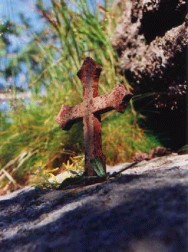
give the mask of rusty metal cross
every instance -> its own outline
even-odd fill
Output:
[[[101,127],[101,114],[114,109],[119,112],[124,112],[127,105],[132,96],[132,94],[126,89],[124,85],[120,84],[115,86],[111,93],[99,96],[98,95],[98,83],[100,75],[102,69],[91,57],[86,57],[81,68],[77,74],[81,81],[83,85],[83,102],[75,106],[71,106],[63,105],[56,119],[56,120],[63,130],[69,130],[74,123],[78,121],[83,119],[84,129],[85,151],[85,175],[90,176],[96,176],[96,173],[94,169],[91,161],[95,159],[99,160],[103,167],[105,174],[106,172],[106,160],[102,150]]]

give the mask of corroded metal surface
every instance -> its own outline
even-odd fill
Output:
[[[125,86],[121,84],[115,86],[111,93],[99,96],[98,95],[98,84],[100,73],[102,69],[100,65],[96,64],[91,58],[87,57],[78,73],[78,77],[79,77],[83,85],[83,102],[77,105],[70,107],[72,106],[63,105],[56,119],[56,120],[63,130],[69,130],[74,123],[80,120],[83,120],[84,128],[85,152],[85,171],[86,175],[91,176],[97,175],[96,174],[92,166],[91,160],[95,159],[99,160],[103,167],[106,173],[106,166],[105,157],[102,151],[101,126],[101,114],[109,111],[114,109],[119,112],[124,112],[127,105],[132,96],[130,92],[126,90]]]

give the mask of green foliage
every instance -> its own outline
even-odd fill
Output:
[[[99,158],[95,158],[89,161],[91,162],[93,168],[97,175],[97,176],[102,177],[106,176],[105,175],[104,168]]]
[[[113,49],[110,40],[115,23],[115,8],[106,10],[102,5],[93,10],[86,0],[72,1],[70,6],[68,1],[52,1],[52,10],[45,10],[42,1],[38,1],[38,7],[42,16],[47,20],[47,25],[41,33],[36,35],[26,48],[25,47],[18,57],[27,63],[30,82],[29,84],[32,95],[30,101],[26,103],[15,102],[13,109],[7,113],[0,113],[2,125],[0,133],[1,139],[0,151],[1,169],[7,171],[19,185],[25,185],[30,183],[31,174],[35,173],[40,168],[40,172],[58,167],[60,172],[66,170],[63,164],[70,158],[83,152],[84,147],[83,142],[82,124],[77,124],[68,132],[63,132],[55,122],[55,117],[59,111],[62,104],[72,105],[79,103],[82,99],[82,86],[76,74],[82,63],[84,57],[90,56],[103,66],[100,82],[100,92],[102,93],[110,91],[116,83],[124,83],[129,87],[124,77],[118,71],[116,67],[118,63],[116,54]],[[158,141],[152,136],[145,134],[142,129],[138,127],[138,116],[131,105],[125,114],[120,115],[114,112],[104,115],[103,120],[103,144],[108,163],[122,162],[130,160],[134,152],[140,150],[146,152],[152,147],[158,145]],[[6,181],[5,176],[0,176],[0,188],[6,187]],[[104,6],[110,6],[109,1],[106,0]],[[41,94],[41,90],[45,90],[44,94]],[[72,170],[76,170],[74,165]]]
[[[135,152],[140,151],[144,152],[148,152],[154,147],[159,145],[159,142],[156,137],[151,134],[151,132],[145,132],[139,127],[138,122],[140,120],[140,116],[130,107],[122,114],[113,111],[108,114],[106,118],[104,118],[102,125],[103,149],[107,159],[107,163],[112,165],[121,162],[126,161],[130,161]]]
[[[185,145],[178,150],[178,154],[188,154],[188,145]]]
[[[43,164],[41,163],[40,163],[36,170],[35,169],[29,182],[31,184],[38,185],[42,187],[43,188],[59,188],[60,185],[66,180],[70,178],[74,178],[81,177],[83,178],[84,168],[84,156],[83,155],[79,156],[71,157],[70,158],[67,162],[61,164],[63,169],[61,173],[60,172],[60,168],[48,169],[44,169],[41,165]]]

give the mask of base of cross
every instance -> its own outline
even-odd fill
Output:
[[[60,186],[59,185],[58,189],[71,189],[84,186],[87,186],[100,183],[107,181],[109,177],[105,176],[106,177],[95,177],[79,176],[81,177],[77,177],[69,178],[62,182]]]
[[[78,121],[83,120],[84,129],[85,151],[85,171],[84,176],[88,177],[88,182],[91,183],[94,177],[98,177],[99,180],[105,179],[106,175],[106,159],[102,151],[101,124],[101,114],[113,110],[117,110],[115,111],[123,113],[133,95],[126,88],[123,84],[117,84],[109,94],[102,95],[98,95],[98,83],[102,67],[89,57],[86,57],[84,61],[82,66],[77,75],[80,79],[83,85],[83,102],[75,106],[71,106],[63,105],[56,119],[57,123],[60,125],[63,130],[69,130],[74,123]]]

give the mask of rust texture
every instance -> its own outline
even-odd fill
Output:
[[[88,176],[96,176],[95,171],[92,166],[91,160],[96,159],[100,160],[106,174],[106,160],[102,150],[101,127],[101,114],[113,110],[120,112],[124,112],[127,105],[132,96],[132,94],[121,84],[117,84],[114,88],[111,93],[99,96],[98,93],[98,83],[100,75],[102,69],[100,65],[96,64],[94,60],[89,57],[87,57],[84,61],[82,66],[77,75],[80,79],[82,83],[83,87],[83,102],[77,105],[70,107],[72,106],[63,105],[56,119],[56,120],[63,130],[69,130],[74,123],[80,120],[83,120],[84,128],[85,152],[85,174]]]

